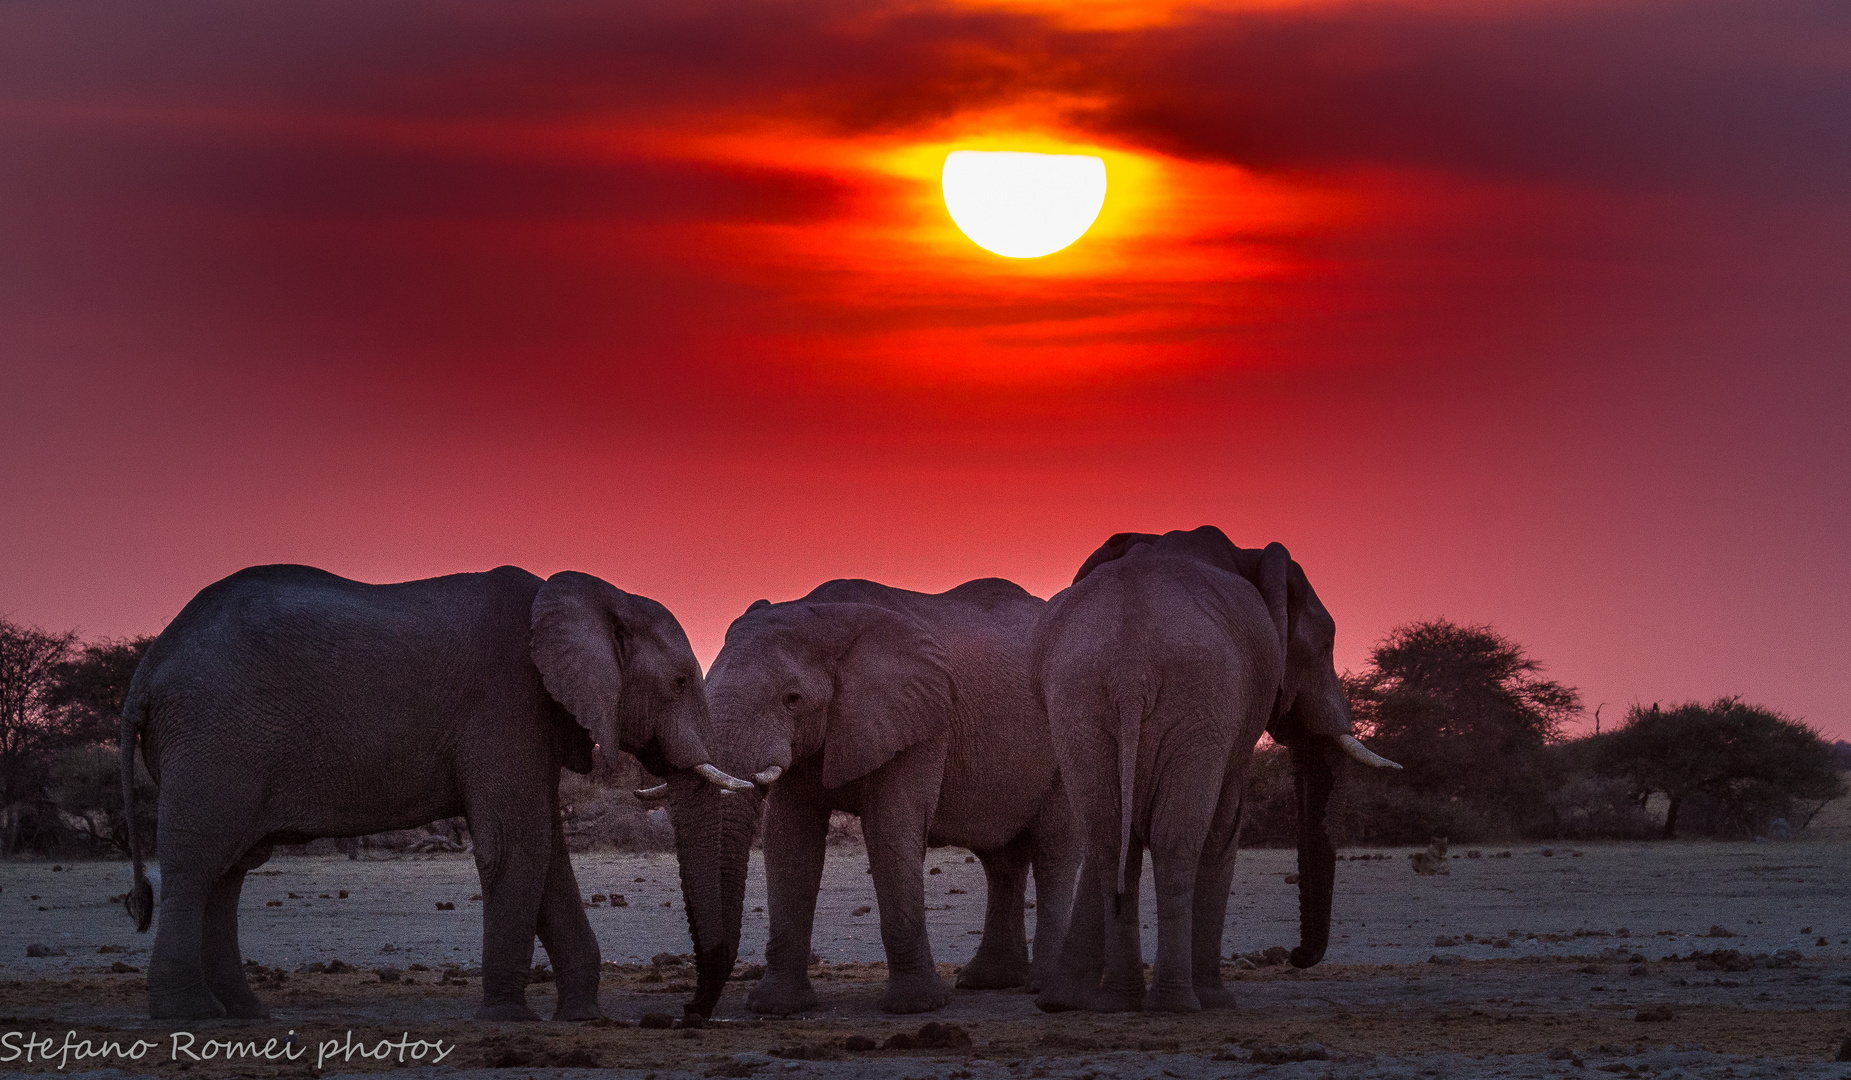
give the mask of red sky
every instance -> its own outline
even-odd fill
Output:
[[[995,574],[1049,596],[1107,534],[1219,524],[1240,544],[1287,543],[1339,620],[1339,665],[1353,667],[1394,624],[1432,615],[1495,625],[1615,719],[1629,703],[1741,694],[1851,738],[1851,423],[1851,10],[1839,0],[1085,3],[254,3],[23,3],[0,9],[0,615],[92,636],[156,631],[200,587],[246,564],[298,560],[371,581],[518,564],[542,574],[577,567],[667,603],[709,660],[729,620],[757,597],[790,598],[833,576],[864,576],[928,591]],[[1026,263],[988,255],[956,233],[935,187],[944,152],[961,147],[1096,152],[1109,162],[1108,206],[1091,234],[1063,253]]]

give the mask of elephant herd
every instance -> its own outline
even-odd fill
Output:
[[[536,936],[557,977],[557,1020],[597,1017],[600,955],[567,853],[558,800],[559,769],[590,771],[593,743],[634,754],[662,783],[637,795],[669,806],[698,979],[688,1012],[710,1017],[738,956],[750,848],[762,822],[770,929],[764,972],[747,999],[754,1012],[790,1015],[816,1004],[807,969],[831,812],[860,816],[889,971],[881,1006],[899,1014],[937,1009],[951,1000],[926,936],[923,865],[927,847],[961,845],[982,861],[989,889],[982,939],[958,986],[1036,989],[1041,1008],[1192,1010],[1232,1004],[1220,977],[1221,941],[1250,758],[1263,731],[1291,750],[1297,779],[1302,968],[1318,962],[1327,946],[1335,862],[1323,821],[1340,754],[1392,768],[1357,742],[1332,658],[1334,622],[1282,545],[1243,550],[1208,525],[1190,532],[1115,535],[1085,561],[1070,587],[1045,603],[1003,579],[979,579],[934,596],[857,580],[829,581],[797,601],[753,603],[734,623],[705,677],[678,622],[664,606],[577,571],[541,579],[515,568],[369,586],[304,566],[254,566],[203,589],[159,636],[132,679],[123,716],[120,768],[128,800],[137,746],[159,788],[159,924],[146,984],[154,1019],[267,1016],[245,979],[236,914],[243,879],[279,845],[409,827],[460,814],[468,821],[483,892],[482,1020],[536,1019],[524,1000]],[[1158,951],[1148,990],[1140,958],[1138,881],[1147,848],[1156,880]],[[157,910],[136,837],[128,910],[145,931]],[[1037,904],[1033,959],[1024,927],[1026,883],[1033,873]]]

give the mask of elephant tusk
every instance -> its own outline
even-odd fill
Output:
[[[1339,742],[1346,753],[1356,760],[1371,767],[1401,770],[1401,765],[1374,753],[1353,736],[1346,734],[1339,737]]]
[[[753,779],[758,785],[769,786],[780,777],[783,771],[781,766],[773,765],[755,775]]]
[[[635,797],[643,801],[658,801],[668,796],[669,783],[665,782],[654,787],[637,789],[633,790]]]
[[[728,774],[709,763],[703,763],[695,768],[695,772],[725,792],[736,792],[753,790],[755,786],[752,782],[739,779]]]

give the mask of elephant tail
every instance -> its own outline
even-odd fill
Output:
[[[146,719],[147,696],[133,687],[125,704],[120,727],[120,772],[122,788],[124,821],[133,865],[133,884],[125,899],[125,906],[136,923],[137,932],[147,932],[152,919],[154,899],[152,885],[146,875],[141,841],[135,824],[134,787],[137,741]]]
[[[1120,781],[1120,840],[1117,870],[1117,893],[1122,896],[1128,891],[1127,870],[1135,813],[1134,800],[1135,778],[1143,713],[1142,701],[1121,696],[1119,703],[1120,732],[1118,752]],[[1137,883],[1131,882],[1128,888],[1137,889]]]

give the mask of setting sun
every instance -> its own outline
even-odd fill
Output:
[[[1107,187],[1105,162],[1100,157],[1019,152],[957,150],[947,155],[941,176],[945,205],[952,219],[966,236],[986,250],[1011,258],[1035,258],[1054,253],[1074,243],[1092,226],[1103,205]]]

